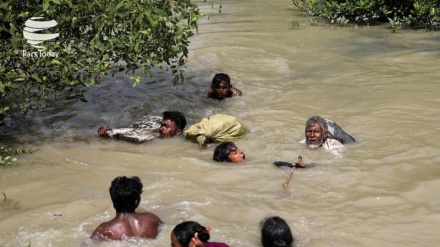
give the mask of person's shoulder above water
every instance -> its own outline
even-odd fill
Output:
[[[302,141],[311,149],[316,149],[322,147],[325,149],[338,156],[343,156],[345,152],[343,144],[333,136],[336,136],[342,139],[342,141],[349,142],[354,142],[354,138],[349,135],[342,130],[337,124],[332,121],[324,119],[319,116],[313,116],[306,121],[305,126],[305,140]],[[331,124],[330,131],[327,123]]]
[[[338,141],[339,140],[327,138],[322,145],[324,149],[325,149],[331,153],[338,157],[342,157],[345,155],[346,151],[346,150],[343,144]]]
[[[113,205],[116,211],[116,216],[111,220],[100,224],[93,232],[89,238],[95,241],[104,240],[120,240],[131,237],[157,238],[159,225],[163,223],[160,218],[154,214],[149,212],[141,213],[136,213],[135,210],[139,205],[143,186],[139,178],[135,176],[130,178],[123,176],[114,179],[111,184],[109,191]]]
[[[218,73],[213,77],[211,87],[211,91],[210,91],[205,95],[209,98],[220,100],[237,96],[242,96],[242,91],[231,84],[230,76],[224,73]]]

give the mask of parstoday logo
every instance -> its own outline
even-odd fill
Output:
[[[32,17],[25,22],[25,26],[23,30],[23,36],[27,41],[30,45],[38,49],[38,52],[31,52],[24,50],[22,52],[24,57],[58,57],[58,53],[54,52],[46,51],[46,47],[42,45],[43,42],[48,41],[55,39],[59,36],[59,33],[42,33],[46,30],[54,27],[58,24],[55,20],[45,21],[40,21],[44,17]]]

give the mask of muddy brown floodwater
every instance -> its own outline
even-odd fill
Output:
[[[336,246],[340,247],[367,246],[437,246],[440,242],[440,145],[438,141],[440,124],[440,33],[404,29],[394,34],[384,26],[357,27],[353,26],[342,27],[319,22],[317,27],[310,25],[311,18],[301,15],[288,0],[230,0],[222,3],[222,14],[201,22],[198,34],[192,40],[185,84],[172,87],[170,73],[155,69],[152,78],[145,78],[141,86],[134,88],[124,74],[110,77],[87,93],[88,102],[65,102],[52,105],[45,116],[33,115],[32,135],[18,137],[28,148],[39,149],[35,153],[21,156],[18,165],[1,169],[0,189],[8,198],[0,203],[0,246],[80,246],[100,223],[113,217],[114,213],[108,192],[111,180],[120,175],[139,176],[145,186],[139,211],[153,211],[165,222],[156,240],[134,240],[122,242],[104,242],[98,246],[168,246],[171,229],[183,220],[194,220],[211,227],[211,240],[225,242],[234,247],[259,246],[259,221],[268,216],[279,215],[289,223],[297,240],[295,246]],[[250,130],[250,134],[235,143],[245,151],[250,160],[246,165],[220,165],[212,161],[213,145],[205,149],[183,139],[158,140],[138,145],[125,142],[97,138],[96,131],[99,125],[125,126],[144,114],[160,115],[163,110],[179,110],[186,114],[190,125],[211,114],[222,113],[237,116]],[[304,122],[315,114],[334,120],[359,141],[348,147],[348,156],[338,159],[320,150],[312,151],[297,143],[304,137]],[[243,91],[243,97],[219,102],[203,98],[216,72],[228,72],[234,85]],[[272,166],[274,160],[294,161],[299,156],[324,165],[295,172],[286,193],[281,188],[290,170]],[[300,22],[300,27],[291,29],[288,22],[292,18]],[[202,10],[211,11],[210,5],[201,3]]]

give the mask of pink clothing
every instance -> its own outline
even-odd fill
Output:
[[[219,242],[203,242],[204,246],[207,247],[230,247],[227,244]]]

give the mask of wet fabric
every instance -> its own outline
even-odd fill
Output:
[[[228,141],[232,141],[242,137],[247,133],[247,130],[237,118],[229,115],[221,114],[216,114],[209,117],[203,118],[200,122],[189,127],[184,133],[185,137],[197,141],[201,145],[211,142],[220,143]]]
[[[203,243],[205,247],[230,247],[227,244],[219,242],[205,242]]]
[[[332,121],[328,119],[325,119],[327,126],[327,137],[329,138],[338,140],[340,143],[345,144],[352,143],[356,142],[354,138],[343,130],[339,125]]]
[[[158,116],[145,116],[135,121],[130,127],[124,128],[118,128],[108,132],[108,136],[114,138],[121,139],[133,142],[142,142],[146,141],[151,140],[158,136],[160,126],[161,126],[162,117]]]
[[[335,139],[326,138],[321,146],[321,147],[338,157],[343,157],[345,153],[345,148],[342,143]],[[306,144],[306,138],[299,142],[299,143],[304,144]]]
[[[322,147],[331,153],[338,157],[342,157],[344,154],[345,147],[337,140],[328,138],[323,142]]]

